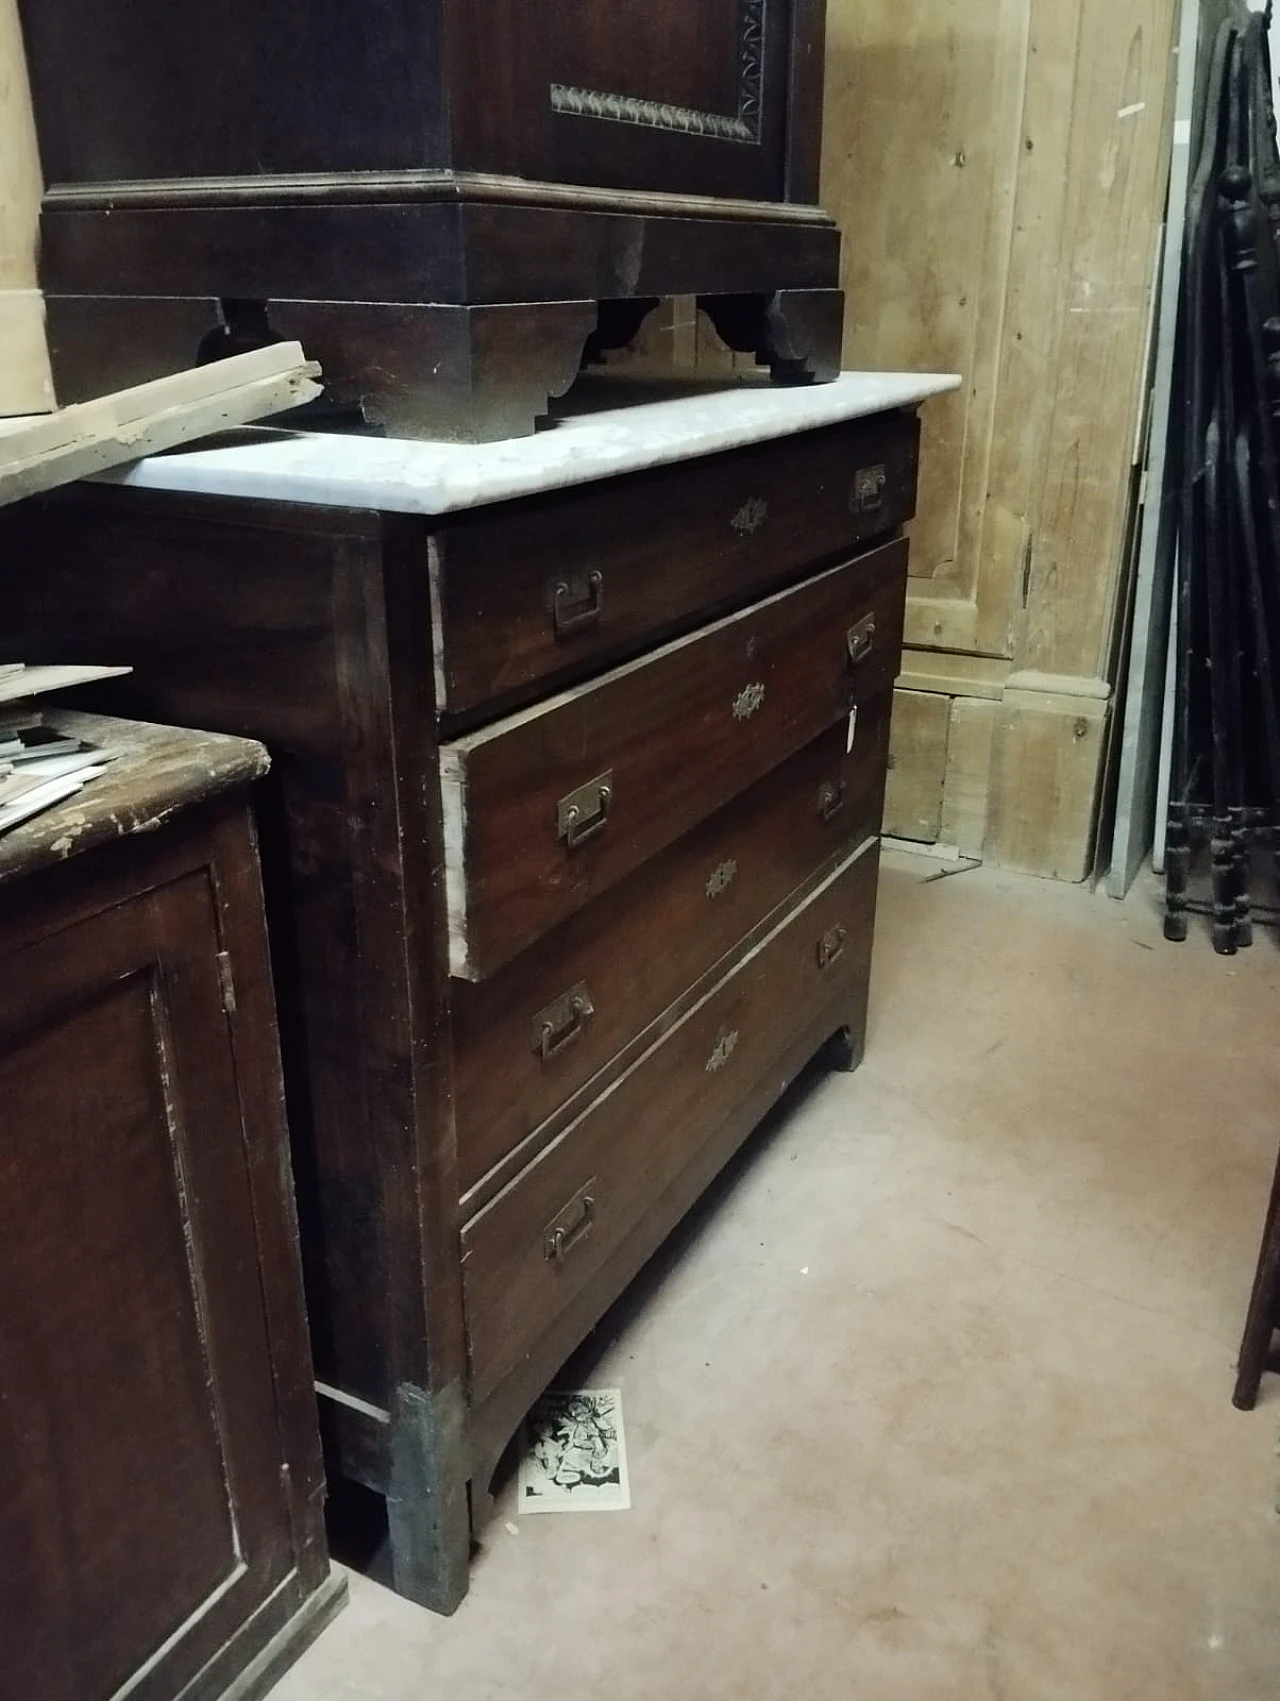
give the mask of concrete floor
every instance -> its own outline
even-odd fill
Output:
[[[947,1701],[1271,1701],[1280,1694],[1280,1376],[1249,1416],[1231,1408],[1232,1370],[1280,1128],[1280,948],[1272,934],[1237,959],[1216,959],[1204,934],[1179,949],[1162,943],[1149,884],[1126,903],[985,869],[925,884],[939,864],[897,855],[885,875],[867,1060],[857,1075],[818,1080],[768,1129],[604,1327],[575,1375],[623,1388],[634,1508],[627,1513],[517,1519],[507,1490],[457,1617],[440,1621],[355,1576],[351,1605],[275,1691],[276,1701],[463,1701],[696,1700]]]

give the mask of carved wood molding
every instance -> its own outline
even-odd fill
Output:
[[[740,0],[739,29],[739,84],[737,109],[733,116],[615,93],[587,90],[554,83],[550,90],[551,105],[557,112],[749,144],[758,145],[761,138],[763,101],[764,49],[767,0]]]
[[[359,205],[479,201],[502,205],[595,210],[639,215],[745,221],[833,228],[834,220],[816,205],[574,185],[491,174],[440,170],[269,174],[247,176],[167,178],[50,185],[44,200],[45,209],[112,210],[156,205],[174,208],[271,204],[289,206],[320,202]]]

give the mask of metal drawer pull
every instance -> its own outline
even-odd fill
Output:
[[[575,849],[603,830],[608,821],[613,794],[613,781],[612,770],[608,770],[559,800],[557,807],[557,825],[558,837],[565,840],[569,849]]]
[[[547,1261],[561,1262],[591,1234],[595,1221],[597,1180],[593,1177],[557,1216],[544,1232],[544,1255]]]
[[[883,463],[858,470],[855,474],[849,505],[852,514],[876,512],[882,505],[887,479],[887,469]]]
[[[845,782],[824,781],[818,790],[818,811],[821,821],[825,824],[834,820],[842,811],[846,803],[847,788]]]
[[[876,627],[874,615],[868,615],[849,628],[846,634],[846,643],[849,660],[853,666],[863,662],[871,653],[874,645]]]
[[[592,570],[586,574],[555,581],[550,588],[549,598],[556,636],[569,636],[598,626],[602,615],[603,592],[602,588],[603,576],[600,570]]]
[[[824,970],[837,960],[844,948],[848,935],[847,927],[838,925],[825,932],[817,946],[817,956],[820,969]]]
[[[533,1048],[545,1062],[555,1058],[583,1034],[587,1022],[594,1013],[594,1006],[586,982],[580,983],[535,1016],[533,1023]]]

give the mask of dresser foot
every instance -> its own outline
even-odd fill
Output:
[[[598,326],[598,309],[594,300],[473,306],[276,301],[267,309],[274,334],[301,342],[309,357],[320,361],[329,400],[359,408],[367,423],[383,428],[389,436],[474,443],[532,435],[551,400],[567,392],[581,369],[584,347]]]
[[[830,1068],[836,1071],[852,1073],[859,1067],[863,1059],[865,1048],[865,1032],[845,1026],[839,1029],[831,1036],[826,1045],[825,1058]]]
[[[198,362],[202,345],[226,331],[217,297],[157,297],[61,296],[51,293],[46,296],[46,325],[58,404],[65,407],[186,370]],[[239,347],[226,349],[227,354],[241,352]]]
[[[297,341],[322,367],[325,395],[312,414],[346,412],[395,437],[479,443],[531,435],[553,399],[563,395],[578,376],[589,338],[602,350],[632,336],[653,302],[636,302],[634,312],[609,314],[594,299],[471,306],[379,302],[53,296],[48,303],[51,350],[60,402],[75,402],[277,341]]]
[[[390,1485],[386,1496],[394,1591],[439,1614],[450,1615],[459,1607],[468,1590],[471,1543],[464,1442],[465,1402],[461,1388],[453,1385],[433,1395],[408,1385],[400,1388],[392,1418]]]
[[[583,360],[584,365],[602,365],[608,352],[629,346],[639,334],[645,320],[661,303],[662,298],[654,296],[627,299],[603,300],[598,304],[598,322],[586,344]]]
[[[833,381],[840,373],[844,314],[844,292],[838,289],[804,289],[755,294],[699,295],[698,306],[707,313],[721,339],[734,351],[753,354],[759,363],[769,367],[774,382],[796,384]]]

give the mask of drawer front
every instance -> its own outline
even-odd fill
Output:
[[[465,1194],[654,1021],[821,867],[879,831],[892,694],[888,691],[858,710],[852,747],[843,721],[487,981],[453,983],[453,1022],[460,1186]]]
[[[874,841],[826,882],[463,1229],[463,1268],[474,1404],[484,1399],[525,1355],[572,1297],[581,1292],[718,1125],[816,1019],[830,1008],[833,1029],[841,1024],[841,1003],[852,1003],[869,973],[879,848]]]
[[[440,748],[452,970],[460,979],[483,979],[849,713],[890,686],[899,666],[908,546],[900,539],[535,708]]]
[[[433,538],[431,565],[440,709],[455,716],[494,702],[508,706],[612,664],[650,643],[746,603],[809,567],[850,554],[875,539],[888,536],[913,516],[917,481],[919,425],[914,414],[896,413],[506,507],[490,509],[445,525]]]

